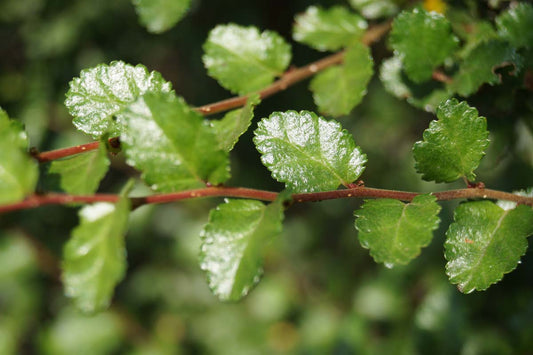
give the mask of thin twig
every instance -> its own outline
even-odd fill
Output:
[[[207,197],[223,197],[246,198],[265,201],[274,201],[279,194],[271,191],[236,187],[208,187],[204,188],[165,194],[159,194],[141,197],[132,197],[131,200],[133,208],[149,204],[155,204],[175,202],[183,200]],[[334,199],[349,198],[388,198],[409,201],[422,193],[371,188],[361,186],[348,189],[309,193],[292,194],[293,203],[315,202]],[[107,202],[114,203],[119,200],[119,195],[111,194],[77,195],[51,193],[43,195],[33,195],[20,202],[0,206],[0,213],[33,208],[41,206],[55,204],[63,205],[75,203],[84,203]],[[465,188],[431,193],[440,201],[459,199],[488,199],[512,201],[521,204],[533,206],[533,197],[527,197],[496,190],[481,188]]]

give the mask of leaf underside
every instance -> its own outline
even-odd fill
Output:
[[[146,27],[149,32],[158,34],[166,31],[173,27],[186,13],[190,5],[191,0],[132,0],[142,25]]]
[[[311,81],[310,88],[313,93],[314,100],[320,111],[333,116],[339,116],[348,114],[356,105],[360,103],[363,97],[366,93],[366,87],[373,74],[373,62],[368,48],[361,43],[357,43],[346,50],[344,62],[340,65],[328,68],[315,76]]]

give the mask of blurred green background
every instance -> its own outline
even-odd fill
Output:
[[[77,222],[77,208],[52,206],[0,216],[0,353],[87,354],[129,353],[134,354],[294,354],[533,354],[533,252],[529,251],[517,269],[487,291],[464,295],[446,280],[443,252],[444,235],[457,202],[442,203],[441,225],[430,245],[411,265],[389,269],[375,263],[357,241],[353,213],[362,201],[344,200],[293,206],[286,214],[283,233],[267,250],[264,279],[240,304],[220,303],[210,292],[198,264],[199,232],[206,222],[209,209],[221,202],[219,198],[140,208],[133,213],[127,238],[129,273],[118,287],[110,310],[89,318],[77,312],[63,293],[59,271],[60,250]],[[346,4],[342,1],[248,1],[238,0],[216,1],[194,0],[187,16],[176,27],[161,35],[151,35],[140,24],[129,0],[0,0],[0,104],[10,116],[25,122],[31,145],[43,151],[91,141],[75,131],[63,102],[69,81],[85,68],[117,59],[159,71],[193,107],[231,97],[207,75],[201,61],[203,41],[215,25],[232,22],[277,31],[293,44],[293,64],[299,67],[325,55],[291,41],[292,17],[312,5]],[[411,147],[434,116],[389,95],[375,77],[362,104],[348,116],[339,119],[369,158],[363,178],[367,186],[418,191],[432,191],[463,187],[461,183],[437,185],[423,182],[413,168]],[[501,87],[486,87],[467,101],[488,118],[492,144],[477,174],[489,187],[509,191],[533,186],[532,94],[506,88],[506,81]],[[261,164],[249,132],[243,136],[232,153],[232,176],[230,185],[282,190]],[[305,83],[301,83],[264,101],[256,110],[256,120],[278,110],[317,110]],[[100,188],[102,192],[117,192],[129,176],[137,176],[118,153]],[[372,47],[377,73],[381,59],[391,55],[385,40]],[[481,0],[475,10],[489,19],[497,11]],[[465,14],[472,12],[471,1],[453,3]],[[149,191],[139,183],[133,194],[145,194]],[[40,189],[47,189],[47,181],[40,182]]]

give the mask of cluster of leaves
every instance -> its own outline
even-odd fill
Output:
[[[152,190],[163,193],[223,184],[230,178],[230,152],[239,138],[251,125],[254,108],[260,101],[255,93],[286,72],[291,60],[291,46],[275,32],[229,24],[218,26],[211,31],[204,45],[203,61],[209,75],[231,92],[249,96],[245,107],[230,112],[218,120],[207,120],[188,105],[157,72],[150,72],[142,65],[134,66],[118,61],[83,70],[71,83],[65,103],[78,130],[104,142],[109,136],[119,136],[127,163],[139,171],[142,179]],[[466,38],[462,46],[445,16],[418,8],[401,12],[393,22],[390,43],[395,55],[382,63],[380,78],[393,94],[436,113],[437,117],[413,148],[416,169],[427,181],[450,182],[460,179],[472,180],[489,143],[486,119],[466,103],[449,98],[454,95],[467,96],[477,91],[482,84],[498,84],[501,79],[495,68],[510,64],[518,76],[533,41],[523,35],[533,23],[533,6],[522,3],[496,18],[497,31],[482,40]],[[238,300],[248,293],[261,277],[263,253],[266,247],[281,231],[284,211],[292,193],[312,193],[352,186],[364,171],[367,158],[350,134],[337,122],[308,111],[275,112],[260,120],[254,132],[254,143],[272,177],[286,186],[287,192],[268,205],[258,201],[229,199],[212,211],[201,235],[200,264],[214,293],[222,300]],[[491,201],[470,201],[459,206],[446,234],[445,253],[448,277],[463,292],[486,289],[516,267],[527,246],[527,238],[533,231],[533,210],[526,206],[501,206]],[[131,187],[127,183],[117,203],[100,203],[83,207],[79,212],[80,222],[64,247],[63,276],[66,292],[83,311],[94,312],[106,307],[126,269],[126,253],[124,242],[131,205],[127,196]],[[373,73],[373,61],[369,49],[361,43],[361,37],[368,26],[364,18],[344,7],[321,8],[311,7],[295,18],[294,39],[320,51],[345,49],[344,61],[315,75],[309,86],[319,111],[332,117],[347,114],[362,100]],[[390,267],[411,262],[432,239],[432,233],[439,225],[439,206],[432,194],[423,194],[406,203],[391,199],[368,200],[355,213],[355,225],[361,245],[369,250],[374,260]],[[36,163],[25,154],[27,143],[23,130],[2,111],[0,115],[2,154],[0,174],[1,202],[6,204],[20,201],[35,191],[38,176]],[[47,173],[60,175],[62,189],[71,194],[93,194],[109,166],[105,143],[99,150],[52,163]],[[430,81],[436,69],[442,65],[453,74],[451,82],[418,98],[413,95],[414,87]],[[156,33],[167,26],[167,19],[153,20],[153,2],[135,1],[141,20]]]

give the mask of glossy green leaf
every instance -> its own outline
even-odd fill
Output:
[[[254,107],[259,104],[260,100],[258,95],[252,95],[247,101],[246,105],[242,108],[228,112],[221,120],[210,121],[219,142],[219,149],[226,151],[231,151],[241,135],[247,131],[251,123],[253,116]]]
[[[501,83],[501,76],[494,71],[499,68],[510,65],[514,65],[514,72],[521,69],[523,60],[514,47],[505,42],[494,40],[492,41],[484,42],[472,50],[464,59],[460,66],[459,71],[454,77],[450,88],[459,94],[466,97],[476,92],[482,84],[487,83],[491,85],[495,85]]]
[[[184,16],[190,5],[191,0],[132,0],[142,25],[146,27],[149,32],[154,33],[161,33],[166,31],[174,26]]]
[[[114,116],[145,93],[172,92],[171,84],[165,81],[157,71],[150,72],[142,65],[133,66],[120,61],[115,61],[108,65],[104,64],[88,69],[82,70],[79,78],[75,78],[71,81],[65,104],[74,118],[73,123],[80,130],[95,137],[99,137],[106,133],[113,135],[118,135],[123,131],[122,123],[112,120]]]
[[[29,155],[26,151],[27,147],[27,137],[20,123],[9,119],[8,115],[0,107],[0,204],[4,204],[11,203],[23,200],[28,195],[33,193],[38,179],[38,167],[36,162]]]
[[[294,40],[308,45],[318,50],[323,51],[330,50],[334,51],[347,46],[359,43],[360,39],[368,26],[365,20],[358,15],[341,6],[335,6],[328,9],[324,9],[315,6],[311,6],[303,13],[295,17],[295,23],[293,27],[293,36]]]
[[[405,11],[398,15],[394,21],[390,36],[390,41],[396,55],[400,57],[404,65],[404,69],[409,78],[415,82],[419,83],[430,79],[435,68],[443,63],[451,55],[458,45],[458,39],[452,34],[450,24],[445,17],[435,12],[429,12],[419,9],[415,9],[411,11]]]
[[[530,48],[533,47],[533,5],[529,3],[519,2],[516,6],[512,6],[505,12],[496,18],[496,23],[500,37],[510,42],[514,47],[526,47]]]
[[[415,161],[415,167],[418,172],[423,174],[422,179],[427,180],[433,180],[437,182],[450,182],[462,177],[472,180],[476,177],[473,171],[478,167],[489,143],[486,118],[478,116],[477,109],[468,106],[467,102],[459,102],[453,98],[440,105],[437,110],[438,121],[432,121],[428,129],[423,132],[424,141],[416,142],[413,149]]]
[[[533,233],[533,209],[528,206],[522,205],[510,210],[505,210],[490,201],[465,202],[455,209],[454,222],[450,226],[446,234],[447,238],[445,245],[445,256],[448,261],[446,271],[452,283],[457,284],[460,291],[468,294],[474,290],[485,290],[492,284],[502,279],[503,275],[515,269],[522,255],[524,255],[528,245],[526,238]]]
[[[265,246],[277,235],[282,231],[283,208],[280,200],[274,202],[267,206],[256,200],[227,200],[226,202],[210,212],[209,221],[201,233],[202,244],[200,258],[201,268],[206,271],[210,289],[223,301],[237,301],[246,295],[259,281],[262,274],[262,257]]]
[[[351,47],[346,51],[344,62],[340,66],[331,67],[317,74],[311,82],[310,88],[313,93],[314,100],[320,111],[333,116],[338,116],[348,114],[356,105],[360,103],[363,97],[366,93],[366,87],[373,73],[373,61],[370,55],[369,49],[361,43],[357,43]]]
[[[417,84],[408,79],[406,75],[402,72],[403,65],[399,57],[394,56],[383,61],[380,70],[380,78],[384,87],[388,92],[401,99],[406,99],[408,103],[416,107],[421,108],[429,112],[435,112],[438,105],[452,96],[452,93],[448,90],[440,83],[432,82],[421,84]]]
[[[261,33],[254,27],[244,27],[233,24],[216,26],[209,34],[208,38],[203,47],[205,53],[202,58],[209,75],[217,80],[221,86],[235,93],[244,94],[256,91],[270,84],[275,78],[283,73],[291,61],[291,48],[280,35],[271,31],[265,31]]]
[[[261,154],[261,159],[264,165],[272,172],[272,176],[278,181],[286,183],[287,187],[295,192],[312,192],[336,189],[340,184],[347,185],[358,179],[364,169],[366,157],[356,145],[352,136],[335,121],[328,121],[311,112],[304,111],[273,112],[269,118],[262,119],[255,131],[254,143]]]
[[[189,108],[183,100],[172,94],[146,94],[122,112],[118,117],[126,123],[126,128],[121,137],[128,164],[140,170],[144,181],[155,190],[163,192],[177,191],[192,188],[204,187],[207,182],[214,185],[222,183],[229,178],[229,162],[228,153],[219,148],[219,144],[212,128],[199,114]]]
[[[383,17],[389,17],[393,15],[398,11],[398,7],[393,0],[349,0],[350,5],[355,9],[359,11],[365,18],[371,19],[375,19]]]
[[[89,152],[77,155],[73,157],[61,160],[56,160],[51,163],[48,172],[51,174],[55,174],[59,175],[61,188],[66,192],[72,194],[91,194],[97,191],[100,182],[108,170],[110,162],[107,156],[107,152],[105,144],[100,144],[99,149]]]
[[[432,231],[438,227],[440,206],[436,202],[436,198],[431,195],[416,196],[410,203],[405,203],[392,199],[366,200],[361,209],[354,212],[357,218],[355,224],[361,245],[365,248],[370,249],[370,253],[376,262],[381,262],[390,267],[401,264],[406,264],[420,254],[421,248],[427,246],[432,240]]]
[[[124,240],[130,209],[130,201],[123,195],[117,204],[105,202],[96,203],[82,208],[79,213],[80,223],[72,232],[71,237],[64,247],[63,258],[63,279],[66,294],[73,299],[78,308],[84,312],[93,313],[102,310],[109,306],[115,287],[124,276],[126,268],[126,253]]]

